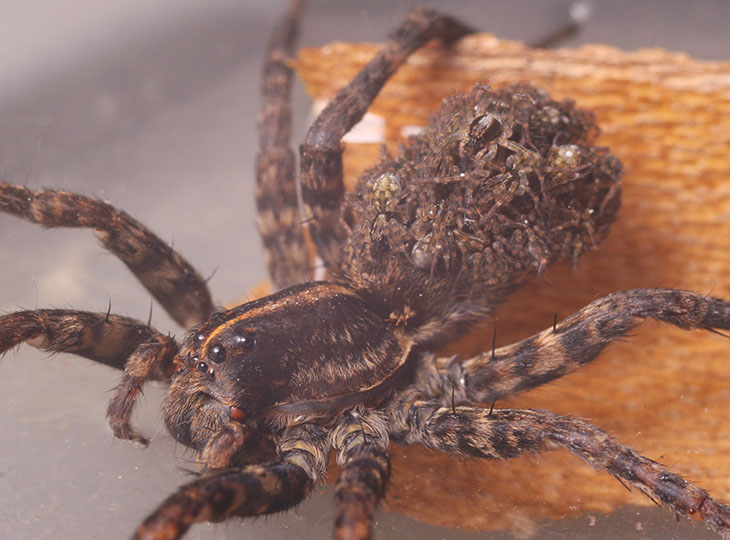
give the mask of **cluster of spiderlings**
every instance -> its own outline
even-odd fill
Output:
[[[386,155],[379,164],[361,176],[354,194],[349,197],[346,216],[351,234],[343,252],[342,270],[350,277],[359,274],[374,275],[387,258],[397,257],[415,273],[421,271],[436,279],[457,278],[466,286],[509,287],[542,270],[559,256],[574,261],[586,249],[594,246],[604,238],[619,206],[621,163],[603,149],[592,145],[598,133],[591,114],[576,108],[571,101],[554,102],[544,91],[523,84],[496,91],[479,84],[470,93],[446,99],[430,127],[421,134],[410,138],[395,158]]]

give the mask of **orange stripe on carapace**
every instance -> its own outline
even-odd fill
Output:
[[[313,304],[324,299],[330,298],[338,295],[357,296],[354,291],[343,286],[333,283],[324,282],[313,284],[312,288],[307,288],[291,294],[283,296],[276,301],[272,302],[268,302],[259,307],[246,312],[225,322],[214,329],[203,344],[201,348],[201,358],[207,356],[208,348],[211,342],[221,333],[228,328],[240,322],[260,315],[265,314],[284,308],[295,305],[300,306]]]

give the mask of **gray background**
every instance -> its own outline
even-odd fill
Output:
[[[218,303],[243,298],[249,288],[266,277],[254,224],[252,192],[259,62],[268,31],[282,7],[280,2],[216,0],[201,3],[190,0],[120,0],[97,3],[88,0],[7,2],[0,3],[0,175],[10,182],[67,189],[113,201],[176,246],[206,276],[216,271],[209,284]],[[163,430],[158,411],[162,390],[150,387],[141,401],[136,422],[154,441],[145,451],[112,438],[103,414],[119,373],[79,358],[63,355],[51,358],[26,346],[6,355],[0,364],[0,535],[7,539],[49,538],[124,538],[159,501],[186,480],[189,456]],[[102,250],[88,231],[43,229],[0,214],[0,311],[52,306],[104,311],[110,298],[115,312],[146,319],[151,298],[119,262]],[[710,60],[730,57],[730,3],[726,1],[599,0],[582,34],[567,45],[601,41],[627,48],[661,46]],[[302,44],[311,45],[336,40],[379,41],[415,2],[314,0],[304,19]],[[440,8],[503,37],[535,40],[563,21],[569,1],[443,1]],[[539,537],[708,538],[702,525],[676,524],[668,511],[624,508],[609,516],[597,515],[543,524]],[[296,511],[266,519],[194,527],[188,538],[327,538],[333,514],[330,489],[322,488]],[[375,538],[512,538],[510,533],[472,533],[427,526],[398,514],[378,513]],[[298,141],[308,119],[308,100],[297,90]],[[181,332],[157,306],[153,307],[153,323],[163,331]],[[488,479],[463,489],[488,489]]]

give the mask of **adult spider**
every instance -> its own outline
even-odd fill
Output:
[[[387,205],[387,201],[386,199],[386,203]]]

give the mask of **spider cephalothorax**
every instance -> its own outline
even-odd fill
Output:
[[[330,424],[344,411],[358,405],[381,404],[408,359],[412,341],[402,330],[389,327],[387,321],[375,314],[355,291],[344,286],[325,282],[313,282],[292,287],[272,296],[219,313],[190,332],[178,357],[179,369],[173,378],[165,409],[168,426],[181,442],[200,449],[190,424],[198,416],[187,404],[191,395],[203,395],[219,404],[214,407],[220,423],[226,415],[239,422],[251,425],[287,426],[316,421]]]
[[[289,94],[292,75],[288,63],[300,7],[295,1],[274,34],[265,65],[257,170],[259,223],[272,279],[279,293],[214,313],[206,283],[184,259],[136,221],[106,203],[70,193],[26,188],[0,182],[0,210],[43,225],[93,228],[105,247],[120,258],[187,332],[179,343],[138,321],[116,315],[63,310],[20,311],[0,317],[0,353],[24,342],[46,350],[72,352],[125,370],[107,413],[113,430],[122,439],[145,441],[131,426],[132,407],[145,381],[160,380],[170,384],[163,412],[168,429],[176,439],[196,452],[204,472],[164,501],[137,530],[135,538],[179,538],[193,523],[277,512],[299,503],[323,475],[332,452],[342,468],[336,487],[337,516],[334,535],[339,539],[369,539],[373,511],[384,494],[390,472],[388,446],[391,439],[461,456],[504,459],[561,445],[596,468],[605,470],[685,517],[698,516],[721,535],[730,535],[730,509],[690,483],[585,422],[546,411],[494,409],[494,401],[549,382],[595,359],[603,348],[649,317],[685,328],[730,329],[730,302],[691,292],[655,288],[624,291],[599,299],[565,320],[528,339],[466,359],[437,356],[437,349],[489,314],[506,295],[559,258],[572,261],[604,239],[619,207],[621,164],[605,150],[594,146],[596,131],[591,115],[529,86],[513,86],[497,91],[478,84],[470,94],[448,97],[427,130],[407,140],[396,157],[384,152],[381,161],[363,174],[351,195],[343,191],[341,138],[362,117],[384,83],[409,54],[433,37],[449,44],[470,30],[458,21],[424,9],[414,10],[362,72],[332,100],[314,123],[300,149],[300,181],[306,221],[299,214],[293,152],[289,148]],[[314,281],[311,246],[326,269],[327,281]]]

